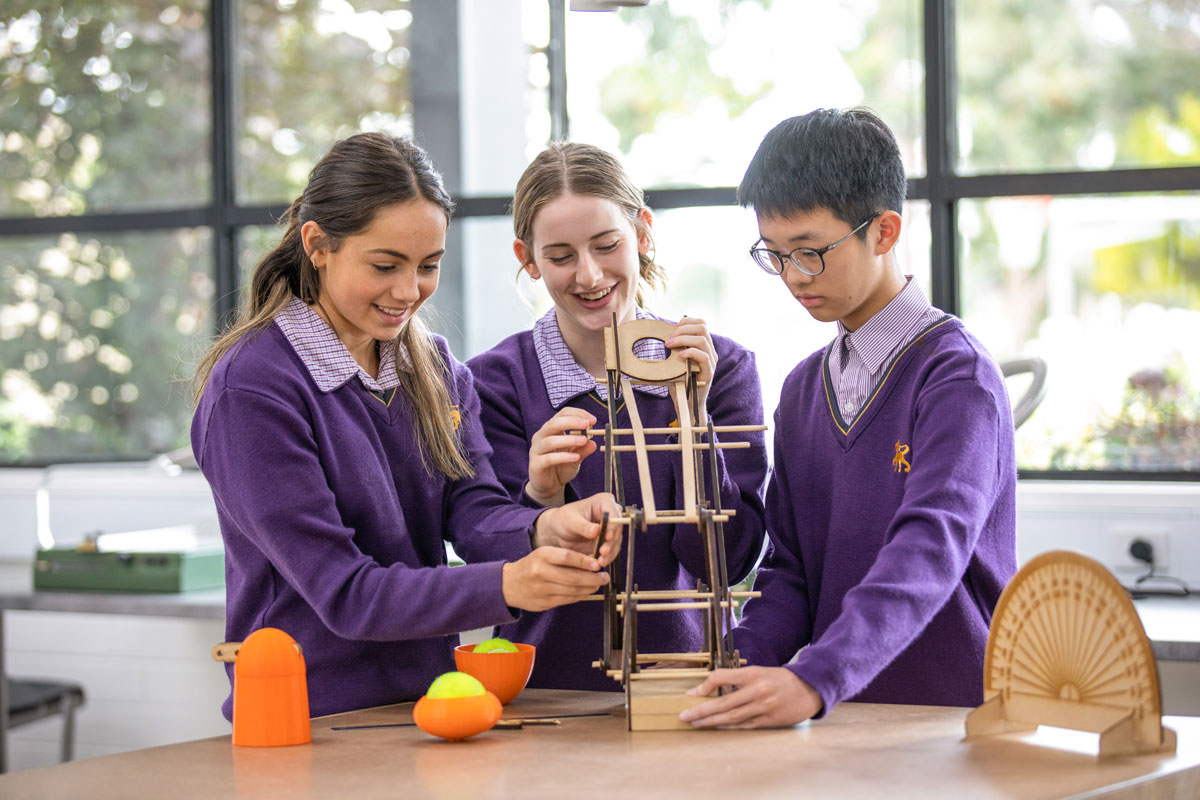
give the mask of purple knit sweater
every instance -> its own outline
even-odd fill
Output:
[[[215,367],[192,420],[192,444],[201,468],[213,491],[226,550],[227,638],[240,641],[259,627],[279,627],[301,643],[306,661],[311,713],[315,716],[419,698],[436,675],[454,668],[452,651],[459,631],[514,620],[501,592],[501,564],[530,552],[529,533],[538,511],[514,505],[492,474],[470,371],[454,361],[441,337],[436,344],[452,372],[451,395],[462,416],[459,430],[477,477],[453,482],[425,471],[415,437],[411,406],[400,389],[387,405],[353,378],[328,393],[320,391],[283,332],[274,324],[228,352]],[[476,563],[454,568],[446,566],[444,538],[467,560]],[[222,708],[231,717],[231,697]]]
[[[734,641],[750,663],[779,667],[800,653],[789,668],[822,695],[825,713],[841,700],[965,706],[981,704],[984,653],[992,612],[1000,593],[1015,570],[1015,466],[1012,419],[1003,379],[995,363],[955,317],[932,324],[898,355],[854,421],[841,420],[828,380],[827,349],[802,361],[786,380],[775,417],[775,464],[767,495],[769,550],[755,581],[764,596],[748,602]]]
[[[494,452],[493,467],[514,500],[524,498],[523,487],[528,475],[528,451],[532,437],[559,409],[551,406],[531,331],[517,333],[467,363],[475,374],[482,403],[482,422]],[[603,620],[601,603],[587,601],[538,613],[525,613],[514,623],[501,627],[498,635],[539,648],[529,686],[614,691],[621,687],[590,664],[603,653]],[[752,447],[717,451],[722,509],[736,509],[737,515],[724,525],[728,574],[732,583],[747,576],[760,555],[764,536],[762,491],[767,469],[765,438],[761,432],[718,435],[720,441],[748,441]],[[635,584],[644,589],[695,588],[697,577],[705,574],[703,544],[694,525],[654,525],[639,538],[635,561]],[[761,390],[753,354],[725,337],[713,336],[719,360],[707,411],[715,424],[762,424]],[[638,647],[641,652],[684,652],[697,650],[703,644],[700,612],[663,612],[642,614],[638,620]],[[649,456],[657,508],[682,508],[680,454],[667,451],[652,451]],[[604,490],[603,455],[598,452],[585,460],[575,480],[568,487],[568,498],[585,497]],[[644,427],[665,427],[677,420],[673,400],[636,391],[636,399]],[[627,503],[642,506],[635,455],[631,452],[621,454]],[[601,428],[608,422],[607,407],[595,394],[585,394],[566,403],[594,413]],[[614,427],[631,426],[622,400]],[[623,587],[625,558],[623,553],[616,566]],[[705,482],[710,481],[706,461]]]

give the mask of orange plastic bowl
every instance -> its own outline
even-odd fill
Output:
[[[425,695],[417,701],[413,711],[414,721],[419,728],[427,733],[453,741],[464,739],[492,728],[500,718],[502,711],[501,703],[490,691],[479,695],[448,698],[432,698]]]
[[[461,645],[455,648],[455,661],[458,670],[473,676],[481,682],[485,688],[496,696],[502,704],[507,704],[525,688],[534,666],[536,648],[532,644],[514,643],[518,649],[517,653],[507,652],[474,653],[474,645]]]

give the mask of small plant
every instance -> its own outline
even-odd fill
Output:
[[[1141,370],[1128,377],[1120,408],[1115,416],[1089,427],[1082,439],[1072,445],[1061,448],[1055,455],[1056,467],[1071,468],[1148,471],[1200,471],[1200,397],[1190,389],[1184,370],[1174,367]]]

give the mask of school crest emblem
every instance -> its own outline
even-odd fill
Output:
[[[450,411],[450,416],[453,427],[453,429],[457,431],[459,429],[461,421],[461,413],[458,405],[452,405]]]
[[[895,472],[900,473],[910,471],[910,463],[906,457],[910,452],[910,446],[897,441],[895,444],[895,451],[892,463]]]

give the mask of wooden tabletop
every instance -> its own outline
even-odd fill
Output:
[[[968,709],[844,703],[825,719],[789,729],[757,731],[626,732],[620,694],[529,689],[504,709],[506,717],[561,715],[562,725],[490,731],[463,742],[446,743],[411,727],[334,730],[346,726],[411,722],[411,703],[314,719],[312,744],[279,748],[233,747],[227,736],[103,757],[0,776],[0,797],[41,798],[327,798],[529,798],[600,797],[673,798],[683,796],[846,798],[984,798],[1143,797],[1200,797],[1200,717],[1166,717],[1180,738],[1177,754],[1096,760],[1096,735],[1052,731],[964,741],[963,720]],[[598,718],[566,715],[598,713]]]

